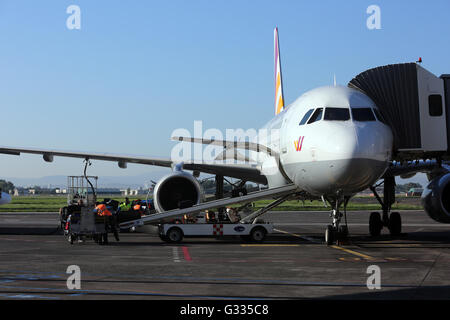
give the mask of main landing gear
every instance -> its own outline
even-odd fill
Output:
[[[401,234],[402,226],[401,215],[397,212],[391,212],[391,208],[395,201],[395,177],[388,177],[384,179],[384,191],[383,199],[380,198],[376,190],[376,186],[369,187],[374,194],[378,201],[381,205],[383,210],[382,215],[378,212],[372,212],[369,219],[369,231],[371,236],[376,237],[380,235],[383,227],[387,227],[389,229],[391,236],[397,236]]]
[[[331,245],[335,242],[341,240],[345,240],[348,236],[348,228],[346,216],[346,208],[350,197],[338,195],[335,200],[325,199],[332,205],[333,209],[330,215],[332,219],[332,224],[327,226],[325,233],[325,242],[327,245]],[[339,209],[341,204],[344,204],[344,214]],[[345,224],[341,226],[341,220],[344,216]]]

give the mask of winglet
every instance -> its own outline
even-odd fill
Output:
[[[279,50],[278,29],[277,26],[274,30],[274,55],[275,73],[274,72],[275,79],[275,115],[279,114],[284,108],[284,101],[283,90],[282,79],[281,66]]]

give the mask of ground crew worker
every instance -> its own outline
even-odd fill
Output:
[[[139,212],[140,215],[142,216],[144,214],[144,210],[142,205],[140,204],[140,200],[138,200],[137,202],[136,200],[136,204],[133,206],[133,210]]]
[[[206,210],[206,221],[209,223],[216,223],[217,221],[214,211],[210,210]]]
[[[196,223],[196,221],[195,217],[191,216],[187,214],[186,214],[182,217],[181,222],[181,223],[185,224],[186,223]],[[178,220],[179,222],[178,218],[176,221]],[[176,223],[178,223],[177,221]]]
[[[112,214],[107,208],[105,204],[98,204],[95,209],[98,215],[101,216],[111,216]]]
[[[104,244],[108,244],[108,227],[110,223],[110,219],[109,219],[112,215],[112,214],[107,208],[105,204],[98,204],[95,209],[95,210],[97,213],[97,215],[106,218],[104,219],[105,225],[105,233],[101,236],[103,236],[103,242]]]
[[[131,204],[129,200],[129,198],[125,198],[125,202],[121,203],[119,206],[121,212],[126,212],[131,210]]]
[[[113,233],[116,240],[116,241],[120,241],[118,231],[118,216],[117,218],[118,212],[112,210],[112,216],[108,217],[111,228]]]

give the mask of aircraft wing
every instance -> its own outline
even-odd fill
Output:
[[[242,149],[254,151],[267,153],[268,155],[275,156],[279,155],[277,151],[270,148],[261,144],[245,141],[233,141],[210,139],[183,137],[175,136],[170,139],[177,141],[184,141],[194,143],[222,146],[226,149],[234,148],[235,149]]]
[[[127,163],[151,165],[170,168],[176,165],[171,159],[156,158],[144,156],[127,155],[106,153],[96,153],[72,151],[65,151],[49,149],[25,148],[0,147],[0,154],[19,155],[23,153],[30,154],[37,154],[42,155],[45,161],[52,162],[55,155],[56,156],[94,160],[99,160],[117,162],[120,168],[126,168]],[[226,176],[263,184],[267,184],[267,179],[260,171],[256,165],[246,164],[225,164],[194,162],[183,162],[183,168],[187,170],[195,170],[201,172]]]

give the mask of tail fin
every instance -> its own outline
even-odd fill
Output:
[[[282,80],[281,66],[279,50],[278,30],[277,26],[274,31],[274,52],[275,62],[274,60],[275,66],[275,115],[279,114],[284,108],[284,100]]]

